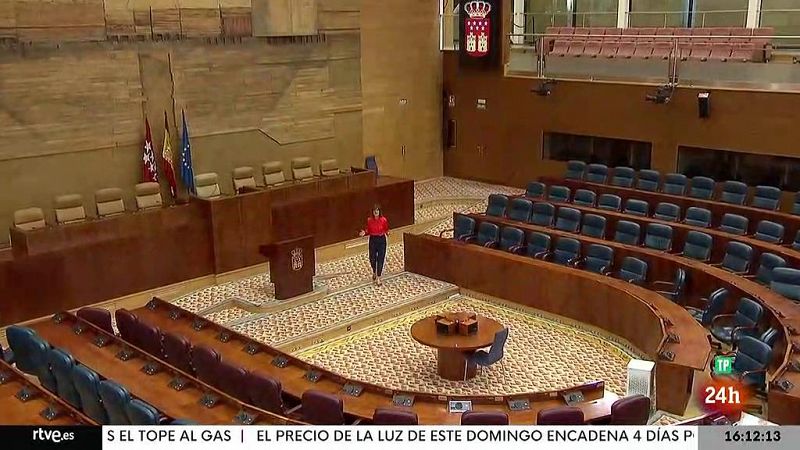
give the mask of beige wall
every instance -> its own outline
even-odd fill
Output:
[[[442,71],[441,54],[439,50],[438,0],[362,0],[362,62],[361,66],[363,93],[364,154],[377,154],[379,165],[383,173],[402,175],[419,179],[440,176],[442,171],[441,133]]]
[[[367,0],[282,0],[281,6],[247,0],[87,0],[77,3],[70,0],[12,0],[0,8],[0,42],[32,42],[23,53],[16,46],[0,47],[0,175],[5,187],[0,192],[0,229],[8,229],[14,209],[41,206],[52,220],[52,197],[66,193],[83,193],[87,211],[92,212],[94,190],[115,185],[128,190],[128,208],[133,208],[132,186],[140,180],[144,117],[149,119],[156,150],[160,153],[167,113],[175,156],[180,152],[180,110],[186,110],[196,174],[212,170],[219,174],[223,191],[232,192],[230,173],[234,167],[249,165],[258,169],[265,162],[309,155],[316,161],[335,156],[342,166],[362,166],[364,154],[376,154],[382,173],[419,178],[441,175],[441,58],[438,48],[437,0],[375,2]],[[275,34],[276,14],[284,14],[294,26],[277,34],[310,36],[274,38],[249,38],[251,13],[258,33]],[[266,22],[255,19],[268,12],[274,15]],[[0,243],[8,241],[6,233],[0,233]]]

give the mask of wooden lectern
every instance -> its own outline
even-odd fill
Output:
[[[275,286],[275,299],[282,300],[298,296],[313,291],[313,277],[315,273],[315,259],[314,236],[311,235],[282,241],[267,245],[260,245],[259,252],[270,260],[270,275],[271,281]]]

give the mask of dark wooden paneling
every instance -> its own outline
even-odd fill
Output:
[[[800,128],[793,119],[800,108],[800,96],[792,94],[745,91],[705,90],[711,92],[712,114],[709,119],[698,119],[697,89],[679,88],[668,105],[657,105],[645,101],[645,96],[655,91],[653,86],[561,81],[556,84],[551,96],[542,97],[530,92],[539,81],[520,77],[504,77],[500,71],[486,72],[459,69],[456,52],[444,52],[444,91],[456,96],[456,108],[446,108],[445,119],[455,119],[458,125],[457,148],[444,151],[444,170],[446,175],[477,179],[518,186],[544,175],[559,176],[564,172],[565,162],[543,160],[542,155],[542,134],[547,131],[644,141],[653,143],[652,167],[665,173],[676,170],[678,145],[797,157],[797,143],[800,139]],[[476,109],[477,98],[487,99],[487,109]]]
[[[0,324],[7,324],[39,317],[56,311],[75,308],[211,274],[218,274],[266,262],[258,250],[259,245],[313,234],[318,247],[357,237],[374,203],[380,199],[393,228],[413,224],[414,185],[412,180],[381,177],[376,185],[365,189],[364,180],[375,178],[370,175],[359,174],[350,191],[350,175],[289,184],[277,190],[267,189],[213,200],[193,199],[189,204],[121,215],[103,219],[33,231],[13,231],[13,258],[0,258]],[[281,201],[273,203],[273,196],[279,196]]]
[[[3,299],[0,303],[0,322],[7,324],[42,316],[57,310],[70,309],[214,273],[210,223],[200,205],[190,204],[130,214],[61,227],[54,227],[25,233],[27,240],[26,248],[31,254],[0,263],[0,283]]]

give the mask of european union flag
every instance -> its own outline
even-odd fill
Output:
[[[190,144],[185,114],[182,110],[182,121],[183,125],[181,147],[181,166],[180,170],[182,181],[187,188],[189,193],[196,194]]]

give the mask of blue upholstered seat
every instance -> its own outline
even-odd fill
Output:
[[[544,202],[535,202],[532,208],[532,213],[530,221],[533,224],[548,227],[553,225],[555,214],[555,206],[552,204]]]
[[[658,191],[661,176],[659,172],[654,170],[644,169],[638,172],[636,187],[637,189],[642,190],[653,192]]]
[[[757,225],[756,231],[753,236],[756,239],[775,244],[779,244],[783,242],[785,230],[784,226],[778,223],[766,220],[762,220]]]
[[[551,240],[550,236],[544,233],[532,231],[528,233],[527,238],[526,254],[531,257],[543,256],[550,251],[551,245]]]
[[[499,217],[504,217],[508,206],[509,200],[507,196],[500,194],[491,194],[488,198],[487,208],[486,209],[485,214],[490,216]]]
[[[514,198],[510,203],[507,215],[509,219],[524,222],[528,222],[531,216],[533,203],[529,200],[524,198]]]
[[[684,243],[684,247],[681,255],[696,260],[705,262],[710,260],[713,244],[713,238],[709,234],[692,230],[690,230],[686,235]]]
[[[596,195],[593,191],[585,189],[577,189],[573,199],[573,203],[577,205],[589,207],[594,207],[596,203]]]
[[[99,390],[100,378],[94,371],[82,365],[78,364],[73,367],[72,374],[72,380],[76,390],[80,398],[83,412],[88,416],[100,424],[108,424],[109,420],[108,415],[101,401]]]
[[[607,220],[605,217],[594,214],[585,214],[583,217],[583,224],[581,230],[581,234],[600,239],[604,239]]]
[[[524,245],[525,235],[523,231],[515,227],[507,227],[502,228],[499,244],[499,249],[510,252],[515,252],[521,249]]]
[[[673,228],[667,225],[656,223],[648,223],[645,234],[644,245],[649,248],[662,251],[669,251],[672,249],[673,233]]]
[[[691,184],[689,194],[690,197],[708,200],[713,197],[715,186],[715,181],[711,178],[700,176],[696,176],[691,179]]]
[[[736,311],[734,314],[716,316],[712,321],[711,328],[712,335],[718,340],[729,345],[733,340],[738,340],[743,336],[754,336],[757,332],[757,326],[763,315],[763,306],[750,298],[741,298]]]
[[[589,164],[586,169],[585,180],[590,182],[603,184],[606,183],[608,176],[608,167],[602,164]]]
[[[127,412],[127,407],[131,400],[131,396],[127,389],[112,380],[104,380],[99,383],[99,394],[108,415],[109,421],[109,425],[131,425]]]
[[[782,267],[780,268],[775,268],[772,272],[772,280],[770,286],[772,290],[786,297],[796,301],[800,299],[800,270],[786,267]]]
[[[631,283],[641,283],[646,281],[648,272],[648,264],[643,260],[633,257],[625,257],[623,260],[619,270],[617,274],[618,278]]]
[[[721,202],[737,205],[744,205],[748,191],[747,184],[737,181],[730,180],[723,183],[720,199]]]
[[[682,174],[676,173],[670,173],[665,175],[664,182],[660,191],[667,194],[676,195],[685,195],[688,182],[686,176]]]
[[[686,215],[684,219],[684,223],[694,226],[707,228],[711,226],[711,219],[712,215],[710,210],[704,208],[698,207],[688,207],[686,213]]]
[[[582,161],[576,160],[571,160],[567,162],[567,169],[564,178],[569,179],[582,180],[584,177],[584,173],[586,168],[586,164]]]
[[[680,207],[672,203],[661,202],[657,204],[653,217],[657,219],[672,222],[676,222],[680,221],[681,211]]]
[[[539,182],[531,182],[527,184],[526,193],[526,197],[535,198],[543,198],[545,194],[546,188],[546,184]]]
[[[562,231],[576,232],[580,229],[582,215],[580,211],[576,209],[567,207],[560,207],[558,210],[556,219],[555,228]]]
[[[780,201],[782,192],[778,187],[758,185],[755,189],[754,195],[750,203],[750,206],[757,208],[769,210],[778,210],[780,206]]]
[[[749,226],[749,219],[741,215],[729,213],[725,213],[722,218],[718,229],[725,232],[738,235],[745,235]]]
[[[786,267],[787,263],[783,258],[774,254],[765,252],[760,255],[757,270],[756,268],[754,279],[759,283],[770,287],[773,278],[772,273],[775,268]]]
[[[639,224],[631,221],[620,220],[616,224],[616,228],[614,237],[614,241],[629,245],[640,245],[641,228]]]
[[[73,370],[75,366],[74,358],[64,350],[55,348],[51,348],[48,352],[48,362],[56,382],[56,393],[61,398],[77,409],[81,409],[81,398],[75,387],[72,376]]]
[[[624,209],[624,213],[644,217],[648,216],[649,212],[649,206],[647,202],[641,200],[635,199],[628,199],[625,203]]]
[[[707,327],[711,325],[713,319],[721,313],[729,296],[729,291],[724,288],[719,288],[711,293],[707,298],[703,298],[702,301],[704,305],[703,309],[691,307],[685,307],[696,321]]]
[[[126,410],[130,424],[133,425],[158,425],[160,422],[160,414],[154,407],[138,399],[133,399],[126,405]]]
[[[720,267],[734,273],[745,273],[749,270],[753,257],[753,249],[749,245],[731,240],[726,246],[724,255]]]
[[[549,201],[566,203],[570,201],[571,191],[568,187],[559,185],[555,185],[550,187],[547,198]]]
[[[621,199],[619,196],[612,194],[600,194],[598,201],[598,208],[606,210],[615,211],[620,211],[621,207]]]
[[[634,182],[635,172],[634,168],[623,166],[613,168],[613,173],[611,181],[611,185],[623,187],[632,187]]]
[[[606,274],[612,270],[614,255],[614,250],[608,246],[597,244],[590,244],[586,251],[586,255],[583,261],[583,268],[589,271],[601,274]]]

